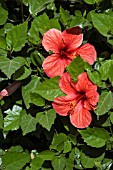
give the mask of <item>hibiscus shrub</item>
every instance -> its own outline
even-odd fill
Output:
[[[113,124],[113,10],[113,0],[106,0],[45,0],[1,0],[0,3],[0,106],[0,169],[5,170],[79,170],[89,169],[102,170],[113,170],[113,134],[112,130]]]

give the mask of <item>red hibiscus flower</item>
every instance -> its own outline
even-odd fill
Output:
[[[86,72],[83,73],[78,76],[78,81],[74,83],[71,78],[68,72],[62,74],[64,75],[60,78],[59,83],[60,89],[67,95],[65,96],[55,98],[54,102],[52,104],[53,107],[59,115],[65,116],[69,115],[70,117],[70,121],[75,127],[80,128],[84,128],[88,127],[92,120],[92,119],[91,115],[89,111],[91,110],[95,110],[96,109],[96,105],[99,99],[99,95],[97,91],[97,86],[92,83],[89,79]]]
[[[62,32],[56,29],[51,29],[45,33],[43,37],[42,44],[47,52],[48,51],[50,50],[53,51],[53,54],[47,57],[44,61],[42,65],[43,68],[48,77],[61,76],[62,76],[63,73],[66,67],[72,60],[74,58],[80,55],[81,57],[82,58],[91,65],[93,64],[96,59],[96,53],[95,49],[91,44],[87,43],[83,45],[81,45],[83,40],[83,36],[81,28],[77,26],[70,29],[68,29]]]

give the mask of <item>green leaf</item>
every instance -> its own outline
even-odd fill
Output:
[[[38,0],[31,1],[33,0],[28,0],[29,6],[29,12],[34,16],[38,15],[36,14],[38,13],[45,9],[47,5],[48,4],[54,1],[52,0],[45,0],[47,1],[43,0],[40,0],[36,1]]]
[[[75,57],[77,58],[73,59],[69,66],[66,67],[67,70],[70,74],[73,80],[76,81],[79,74],[81,74],[83,71],[84,73],[85,63],[86,62],[82,61],[84,60],[79,57]]]
[[[65,141],[64,144],[64,149],[63,153],[67,153],[71,151],[72,147],[71,142],[69,141]]]
[[[26,164],[27,163],[30,161],[30,155],[25,153],[10,152],[6,152],[4,156],[3,155],[2,164],[4,168],[5,166],[5,170],[19,170],[23,168]]]
[[[1,4],[0,7],[0,25],[6,24],[5,23],[8,17],[8,11],[6,9],[2,8]]]
[[[17,130],[18,129],[20,125],[21,115],[22,108],[20,106],[14,105],[11,111],[9,108],[7,111],[3,112],[7,114],[7,115],[4,119],[4,131],[13,130]]]
[[[44,161],[43,159],[39,157],[35,157],[31,162],[30,165],[32,169],[33,170],[37,170],[41,168]]]
[[[46,150],[38,154],[38,157],[44,160],[44,161],[47,160],[52,160],[55,154],[53,151],[49,150]]]
[[[16,72],[15,71],[19,69],[19,68],[25,64],[25,61],[23,57],[17,57],[11,60],[7,58],[3,57],[0,57],[0,68],[3,73],[10,79],[12,74]]]
[[[61,96],[65,95],[64,94],[60,89],[58,85],[59,77],[53,77],[55,78],[47,79],[39,86],[35,89],[34,93],[36,93],[43,97],[44,98],[50,101],[53,101],[56,97]]]
[[[30,102],[38,106],[44,106],[45,105],[45,101],[44,98],[43,98],[39,95],[34,93],[30,93]]]
[[[24,71],[24,73],[23,74],[19,76],[20,77],[15,79],[17,80],[21,80],[25,79],[31,74],[31,70],[26,68],[27,67],[23,67]]]
[[[113,71],[113,60],[108,60],[104,62],[100,68],[99,71],[101,74],[102,80],[106,80],[108,77],[113,86],[113,73],[112,75]]]
[[[8,150],[11,152],[23,152],[23,148],[19,145],[15,146],[13,146]]]
[[[0,49],[6,49],[7,47],[6,42],[4,37],[0,36]]]
[[[88,76],[93,83],[99,85],[101,84],[101,74],[100,76],[99,72],[95,71],[91,72],[90,70],[87,71],[88,75]]]
[[[81,151],[80,158],[82,166],[86,169],[87,168],[93,168],[94,166],[94,164],[93,159],[87,156],[83,153]]]
[[[98,128],[94,127],[95,128],[88,128],[84,130],[78,130],[78,131],[82,136],[82,137],[87,144],[87,145],[98,148],[103,147],[110,138],[109,134],[106,130],[102,128]]]
[[[9,31],[8,32],[6,37],[6,41],[8,46],[11,51],[20,51],[24,46],[26,42],[27,34],[27,22],[25,22],[23,23],[15,26]]]
[[[75,17],[74,15],[71,21],[70,26],[71,27],[72,27],[82,24],[85,19],[84,18],[82,15],[81,11],[80,10],[76,10],[75,13]]]
[[[90,4],[99,3],[103,0],[83,0],[88,4]]]
[[[66,159],[65,158],[60,156],[58,157],[54,156],[52,161],[52,165],[54,169],[55,170],[64,170],[66,163]]]
[[[30,93],[34,93],[35,88],[37,88],[40,84],[40,78],[35,76],[36,77],[33,77],[29,83],[25,86],[22,87],[22,96],[27,109],[30,107],[30,103],[32,103],[30,99]]]
[[[112,17],[108,15],[99,13],[99,14],[93,12],[89,13],[91,14],[93,24],[96,29],[103,35],[107,37],[108,36],[109,38],[110,35],[108,34],[112,31],[113,25],[113,17]],[[107,20],[107,25],[106,23]]]
[[[68,11],[63,9],[60,5],[60,16],[61,18],[60,19],[63,24],[64,25],[68,25],[69,24],[69,20],[71,17]]]
[[[21,128],[24,136],[25,135],[28,133],[36,130],[37,119],[33,117],[29,114],[27,115],[28,114],[24,114],[22,117],[21,124]]]
[[[113,105],[113,93],[112,95],[111,91],[107,92],[104,92],[100,95],[98,104],[97,109],[95,112],[98,116],[103,115],[110,110]]]
[[[53,18],[54,19],[49,19],[49,18],[46,13],[43,13],[43,14],[37,17],[36,16],[32,23],[29,36],[30,39],[29,40],[35,43],[36,43],[40,40],[39,33],[39,32],[43,35],[46,31],[52,28],[53,28],[53,24],[54,26],[54,28],[61,29],[60,26],[60,25],[57,19]]]
[[[55,134],[51,145],[50,148],[50,149],[54,149],[58,151],[62,151],[64,148],[64,142],[68,141],[67,140],[67,136],[65,134],[61,133],[59,134]]]
[[[37,118],[37,122],[49,131],[50,131],[50,130],[52,126],[52,123],[53,125],[56,117],[56,113],[54,109],[50,109],[50,110],[43,112],[41,112],[37,113],[36,118]]]
[[[110,116],[110,120],[113,125],[113,112],[109,112]]]
[[[3,129],[3,119],[2,110],[0,108],[0,129]]]

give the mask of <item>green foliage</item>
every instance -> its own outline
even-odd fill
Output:
[[[56,117],[56,112],[52,109],[49,110],[44,112],[41,112],[37,113],[36,118],[37,118],[37,122],[49,131],[50,131],[50,130],[52,126],[53,123],[54,125],[54,121]]]
[[[99,148],[105,145],[105,144],[110,138],[109,134],[105,129],[101,128],[98,128],[94,127],[92,128],[88,128],[84,130],[79,130],[79,132],[82,136],[82,137],[87,144],[88,145],[92,146],[93,147]]]
[[[0,3],[0,19],[1,17],[0,21],[0,25],[6,24],[5,23],[8,17],[8,13],[7,9],[3,8]]]
[[[35,93],[38,94],[44,98],[50,101],[53,101],[56,97],[64,95],[62,91],[60,89],[58,85],[58,83],[59,77],[53,77],[55,78],[47,79],[41,84],[41,85],[36,88],[35,89]]]
[[[11,60],[7,58],[3,57],[0,57],[0,68],[3,73],[10,79],[12,74],[16,73],[14,72],[16,71],[22,66],[26,63],[25,62],[24,58],[20,57],[17,57]]]
[[[67,66],[67,70],[70,74],[73,80],[76,81],[79,74],[82,74],[80,73],[84,72],[85,66],[85,62],[79,57],[75,57],[77,58],[73,59],[69,66]]]
[[[13,1],[1,0],[0,3],[0,169],[7,170],[63,170],[81,170],[86,169],[105,170],[109,170],[113,169],[113,131],[112,133],[113,125],[113,9],[113,2],[109,0],[105,2],[105,0],[67,0],[60,1],[56,0],[17,0]],[[82,129],[78,129],[71,124],[69,116],[61,116],[56,113],[52,106],[52,103],[56,97],[65,96],[59,86],[59,81],[60,77],[49,78],[44,72],[42,66],[43,62],[47,56],[51,55],[52,51],[47,52],[42,45],[42,40],[45,32],[50,29],[55,28],[61,31],[75,26],[79,26],[82,28],[83,38],[83,44],[88,43],[92,44],[95,48],[97,53],[97,59],[93,65],[90,65],[82,60],[80,56],[73,59],[69,65],[65,69],[72,77],[73,81],[77,81],[78,75],[85,71],[92,82],[97,85],[97,90],[99,94],[99,100],[95,110],[90,111],[92,118],[91,124],[86,128]],[[3,97],[1,91],[5,88],[9,95]],[[59,46],[59,50],[62,50],[58,40],[54,42]],[[58,106],[62,109],[63,104]],[[15,92],[11,93],[10,94],[10,90]],[[65,108],[67,109],[68,102]],[[70,51],[68,51],[70,56]],[[74,104],[70,101],[72,105]]]
[[[97,108],[96,112],[97,116],[104,115],[106,113],[112,108],[113,104],[113,95],[110,91],[108,92],[103,92],[100,96],[100,97]]]
[[[23,153],[11,152],[7,152],[3,157],[3,163],[2,167],[6,169],[7,170],[19,170],[26,165],[26,162],[27,164],[30,160],[30,155],[28,153],[24,153],[23,151]]]
[[[36,130],[36,126],[37,122],[36,118],[32,117],[30,114],[26,115],[28,114],[24,114],[22,117],[21,123],[20,123],[23,134],[24,135],[26,135],[28,133]]]
[[[17,130],[19,128],[20,124],[21,116],[22,108],[20,106],[14,105],[11,111],[9,108],[7,111],[3,112],[7,114],[7,115],[4,119],[4,131],[13,130]]]
[[[25,42],[26,44],[27,30],[27,22],[23,23],[13,27],[10,31],[8,31],[6,38],[6,40],[9,50],[14,51],[12,50],[16,51],[20,51],[23,46],[24,48]]]

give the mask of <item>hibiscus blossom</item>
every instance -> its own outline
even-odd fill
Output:
[[[83,36],[81,28],[77,26],[70,29],[68,29],[62,32],[54,28],[49,30],[45,33],[44,34],[42,42],[42,44],[46,51],[50,51],[50,49],[53,53],[53,54],[47,57],[44,61],[42,65],[43,68],[48,77],[61,76],[62,76],[63,73],[66,67],[72,60],[74,58],[80,55],[81,57],[82,58],[91,65],[93,64],[96,59],[96,52],[94,46],[88,43],[81,45],[83,40]]]
[[[83,73],[78,76],[78,81],[73,83],[69,73],[65,72],[67,73],[63,73],[63,75],[60,79],[59,82],[59,86],[62,91],[68,95],[64,96],[55,98],[54,102],[52,104],[53,107],[59,115],[65,116],[69,115],[70,117],[70,121],[75,127],[80,128],[86,128],[91,123],[92,119],[91,115],[89,111],[94,110],[96,109],[96,105],[99,99],[99,95],[97,91],[97,86],[92,83],[89,79],[86,72]]]

